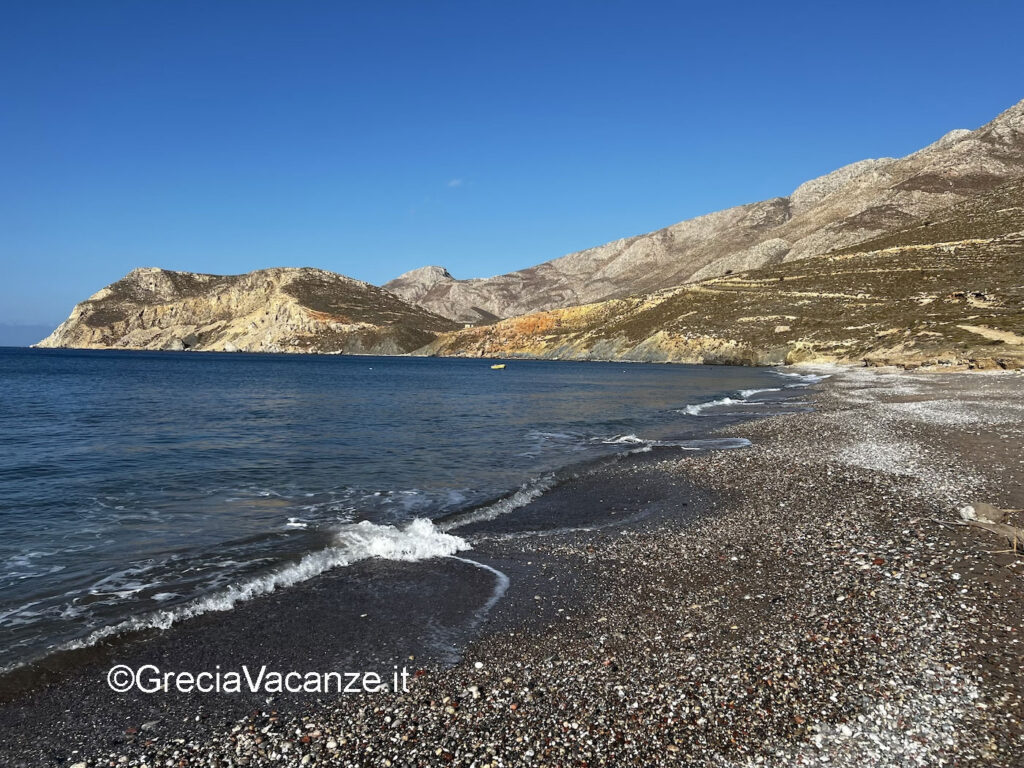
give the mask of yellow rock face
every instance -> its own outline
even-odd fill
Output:
[[[140,268],[76,306],[70,317],[37,347],[52,347],[214,351],[362,353],[402,354],[425,344],[439,332],[455,327],[450,321],[409,305],[385,290],[332,273],[313,269],[269,269],[237,276],[218,276]]]

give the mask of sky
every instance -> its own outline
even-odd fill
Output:
[[[55,326],[79,301],[138,266],[233,274],[271,266],[317,266],[378,284],[419,265],[440,264],[460,278],[502,273],[733,205],[786,194],[804,181],[865,157],[904,156],[955,128],[976,128],[1024,97],[1024,4],[1012,2],[706,3],[670,2],[313,2],[305,0],[140,1],[0,2],[0,338],[17,326]]]

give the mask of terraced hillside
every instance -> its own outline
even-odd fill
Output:
[[[987,368],[1024,366],[1024,182],[1017,180],[933,214],[908,227],[848,249],[686,285],[658,293],[520,316],[492,325],[443,335],[419,353],[441,355],[764,364],[810,361]]]

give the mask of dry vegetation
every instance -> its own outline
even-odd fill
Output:
[[[955,365],[977,367],[1020,367],[1024,358],[1024,181],[1016,181],[957,205],[899,231],[842,251],[695,283],[653,295],[611,301],[514,318],[486,328],[447,334],[426,350],[434,354],[706,361],[711,362],[776,363],[806,359],[905,365]]]

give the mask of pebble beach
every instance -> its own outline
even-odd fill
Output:
[[[751,439],[750,448],[694,454],[659,448],[604,467],[569,504],[597,503],[616,494],[616,510],[632,523],[494,537],[473,548],[474,559],[513,575],[503,596],[455,666],[408,660],[412,675],[408,692],[326,697],[300,702],[272,696],[243,714],[218,712],[210,699],[196,717],[175,708],[155,721],[104,723],[118,738],[97,739],[80,730],[64,739],[59,723],[75,705],[58,682],[31,700],[39,719],[11,729],[8,703],[0,765],[127,766],[655,766],[1019,766],[1024,688],[1021,682],[1024,564],[999,536],[958,525],[958,508],[980,500],[1008,510],[1024,507],[1024,379],[1018,374],[938,374],[830,367],[828,379],[806,392],[811,409],[725,428],[720,435]]]

